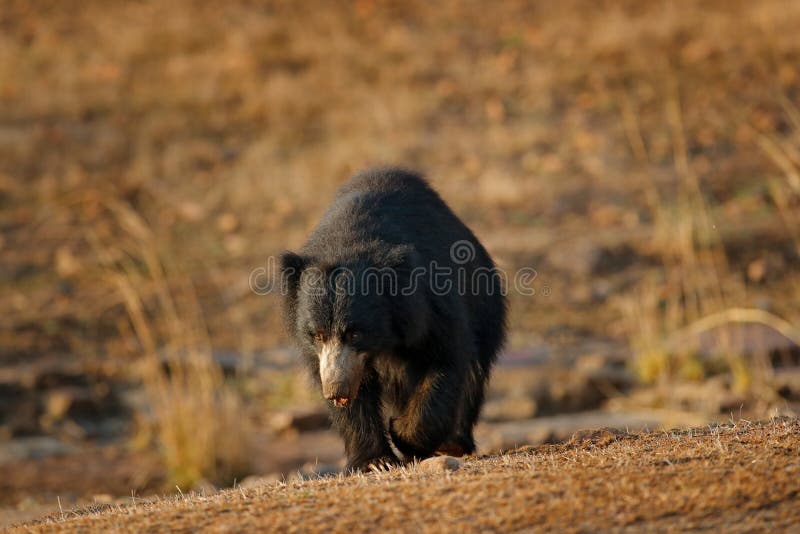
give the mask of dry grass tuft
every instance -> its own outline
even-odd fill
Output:
[[[771,371],[766,355],[750,357],[737,353],[729,326],[735,323],[760,324],[773,329],[800,346],[800,329],[779,316],[762,309],[743,308],[746,298],[745,278],[732,270],[706,194],[689,156],[681,107],[675,88],[665,107],[665,117],[669,126],[677,188],[674,197],[665,197],[651,180],[645,189],[654,220],[651,249],[661,261],[662,268],[656,276],[647,277],[631,294],[619,299],[625,317],[627,334],[635,356],[632,364],[641,380],[646,383],[666,383],[679,379],[695,381],[705,379],[717,364],[696,353],[690,340],[704,333],[712,333],[716,339],[717,350],[724,353],[725,367],[732,377],[734,390],[773,398],[774,394],[766,385]],[[798,175],[786,153],[770,138],[761,135],[760,144],[786,172],[788,191],[773,184],[771,191],[791,231],[796,215],[785,207],[796,202],[787,198]],[[635,136],[630,139],[633,154],[644,160],[648,157],[643,145]]]
[[[138,361],[140,374],[149,402],[150,416],[160,452],[171,481],[180,487],[189,488],[203,479],[226,484],[248,472],[250,460],[250,428],[241,397],[225,380],[222,371],[213,359],[207,332],[191,280],[179,272],[171,272],[174,266],[144,219],[119,199],[107,196],[104,203],[125,237],[114,244],[104,242],[89,229],[88,240],[92,242],[108,282],[116,288],[121,296],[134,333],[144,357]]]
[[[780,177],[772,179],[768,182],[768,191],[773,202],[784,223],[787,231],[794,240],[796,254],[800,257],[800,109],[788,99],[783,96],[781,103],[791,128],[787,134],[781,136],[771,133],[758,133],[757,138],[759,145],[772,162],[783,172]],[[795,280],[795,287],[796,295],[800,298],[800,281]]]

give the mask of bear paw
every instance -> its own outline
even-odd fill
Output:
[[[384,472],[389,470],[393,467],[400,465],[401,463],[396,457],[388,455],[378,457],[364,460],[357,460],[349,462],[345,470],[347,472]]]

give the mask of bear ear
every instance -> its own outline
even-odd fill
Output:
[[[296,293],[302,273],[309,263],[309,259],[290,251],[286,251],[281,254],[280,260],[281,264],[281,276],[282,288],[285,294],[293,297]]]
[[[292,252],[286,251],[280,256],[281,270],[280,277],[281,287],[283,315],[284,325],[290,336],[294,336],[294,331],[296,326],[297,314],[297,301],[300,279],[302,273],[310,262],[309,259]]]
[[[395,301],[393,308],[393,321],[398,332],[406,347],[411,347],[417,344],[429,330],[431,312],[428,296],[425,273],[421,257],[414,247],[410,245],[400,245],[393,248],[387,255],[387,262],[394,268],[398,278],[398,294],[394,297]]]

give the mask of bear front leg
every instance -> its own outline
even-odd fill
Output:
[[[345,408],[331,408],[332,420],[334,426],[339,432],[344,442],[347,461],[345,472],[368,470],[372,464],[378,467],[399,464],[399,460],[392,451],[385,433],[380,407],[380,401],[376,384],[371,380],[372,384],[363,384],[358,396],[350,406]]]
[[[425,375],[400,416],[391,419],[389,427],[391,439],[395,446],[407,459],[416,458],[420,459],[432,456],[441,445],[451,436],[458,425],[457,419],[459,411],[460,395],[463,388],[464,372],[458,365],[433,368]]]

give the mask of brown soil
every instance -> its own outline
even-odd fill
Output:
[[[395,531],[440,532],[542,530],[560,531],[721,529],[728,532],[790,530],[800,524],[800,421],[786,418],[759,423],[743,422],[688,431],[629,434],[604,431],[578,433],[566,444],[519,449],[502,455],[468,458],[457,472],[429,473],[415,466],[360,476],[332,478],[230,490],[207,496],[195,494],[116,507],[67,511],[40,522],[21,525],[12,531],[196,531],[249,531],[262,528],[278,532],[302,531],[336,533]]]
[[[87,447],[77,453],[40,459],[26,459],[0,465],[0,506],[19,503],[21,499],[34,493],[40,499],[56,503],[57,497],[67,502],[76,497],[90,497],[94,495],[121,495],[154,491],[159,487],[161,468],[152,453],[132,453],[119,446]]]
[[[90,503],[112,501],[116,496],[133,495],[150,495],[164,488],[163,469],[153,451],[131,452],[121,445],[98,446],[87,445],[69,454],[41,458],[17,460],[0,465],[0,531],[9,524],[41,517],[57,511],[60,504],[69,508]]]
[[[132,496],[151,496],[160,492],[177,493],[176,486],[165,478],[164,469],[157,454],[149,448],[138,451],[123,443],[100,445],[76,443],[68,453],[41,458],[29,458],[0,463],[0,530],[14,523],[40,518],[58,511],[60,507],[70,509],[98,503],[123,503]],[[343,457],[341,440],[331,429],[278,436],[257,435],[253,441],[253,471],[264,477],[289,478],[321,466],[338,465]]]

